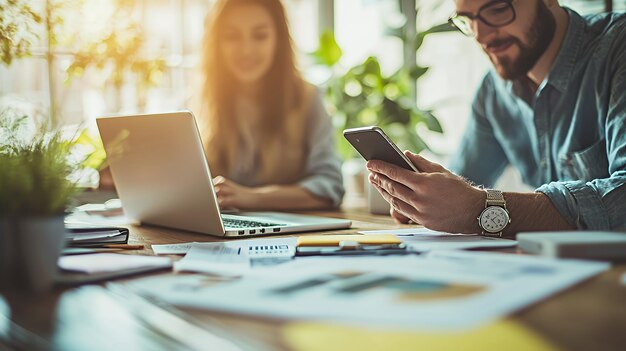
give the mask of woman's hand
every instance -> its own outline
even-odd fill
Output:
[[[254,209],[259,208],[259,195],[256,193],[254,188],[246,187],[241,185],[221,176],[218,176],[213,179],[214,186],[218,200],[219,205],[221,209]]]
[[[98,189],[101,190],[111,190],[115,191],[116,188],[112,177],[111,172],[109,167],[107,167],[99,171],[99,182]]]

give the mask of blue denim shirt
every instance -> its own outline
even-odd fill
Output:
[[[507,165],[513,165],[519,170],[525,182],[548,196],[564,218],[579,229],[607,230],[612,229],[626,229],[626,118],[626,14],[606,14],[582,17],[568,8],[570,20],[566,35],[552,69],[533,95],[524,82],[503,80],[492,70],[484,79],[472,107],[472,116],[458,152],[451,162],[451,170],[479,184],[492,187]]]

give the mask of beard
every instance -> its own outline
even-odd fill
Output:
[[[519,38],[514,37],[494,40],[489,46],[495,46],[512,42],[513,45],[518,47],[520,54],[516,57],[495,57],[488,55],[495,67],[497,72],[503,79],[510,80],[518,79],[526,75],[535,65],[539,59],[547,49],[555,34],[556,28],[556,21],[554,16],[542,0],[538,0],[536,15],[530,28],[526,35],[528,44],[524,44]]]

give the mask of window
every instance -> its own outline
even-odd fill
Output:
[[[53,100],[59,124],[88,122],[92,124],[95,117],[118,112],[126,113],[184,108],[186,101],[193,89],[193,80],[199,60],[200,47],[204,29],[204,20],[212,1],[200,0],[138,0],[134,1],[70,0],[53,2],[38,0],[31,3],[38,14],[44,14],[47,6],[58,3],[62,5],[55,13],[63,19],[63,24],[55,27],[58,44],[48,50],[48,37],[43,24],[38,26],[39,40],[33,44],[32,56],[14,61],[10,66],[0,65],[0,98],[0,104],[31,105],[42,111],[48,110]],[[135,57],[147,60],[158,59],[163,62],[163,71],[155,85],[144,89],[142,79],[134,74],[126,67],[122,84],[115,86],[114,77],[115,65],[109,62],[98,70],[94,68],[95,62],[85,70],[74,70],[75,75],[68,80],[67,69],[80,60],[81,54],[90,43],[103,40],[112,28],[117,28],[116,34],[125,33],[143,41]],[[284,2],[291,25],[294,41],[302,52],[312,51],[317,47],[318,29],[318,0],[288,0]],[[104,50],[104,46],[91,48],[93,56],[102,56],[98,50]]]

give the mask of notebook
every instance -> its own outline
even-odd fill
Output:
[[[128,240],[129,230],[125,228],[117,227],[66,227],[66,235],[67,245],[70,247],[96,247],[109,244],[126,244]]]

